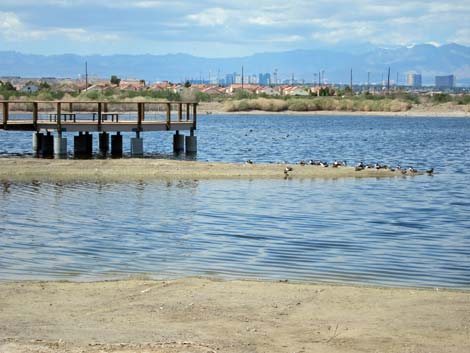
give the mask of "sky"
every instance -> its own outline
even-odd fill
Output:
[[[337,50],[358,50],[373,44],[383,47],[411,46],[415,44],[430,43],[437,45],[452,43],[470,45],[470,0],[435,1],[431,0],[404,1],[340,0],[241,0],[235,1],[203,0],[191,1],[133,0],[0,0],[0,50],[12,50],[25,53],[46,54],[74,53],[83,55],[98,54],[151,54],[186,53],[204,57],[240,57],[262,52],[284,51],[298,49],[333,48]]]

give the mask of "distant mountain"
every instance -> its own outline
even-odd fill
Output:
[[[240,72],[243,64],[245,74],[272,73],[277,70],[279,79],[286,80],[292,77],[312,82],[319,71],[324,71],[323,75],[328,82],[349,83],[350,77],[350,69],[353,69],[353,83],[366,83],[368,71],[372,82],[379,82],[385,78],[389,65],[391,69],[391,80],[395,82],[398,71],[400,84],[405,83],[405,74],[409,72],[422,73],[424,84],[433,84],[435,75],[446,74],[455,74],[458,84],[470,85],[470,47],[454,44],[445,45],[438,47],[426,44],[388,49],[376,47],[368,47],[363,51],[342,52],[333,50],[297,50],[285,52],[261,53],[246,57],[234,58],[205,58],[184,54],[152,55],[119,55],[103,56],[99,55],[83,56],[70,54],[46,56],[25,54],[8,51],[0,52],[0,76],[43,77],[63,77],[76,78],[84,73],[85,60],[87,62],[90,75],[107,78],[114,74],[124,78],[136,78],[150,81],[163,80],[180,81],[192,78],[224,77],[228,73]]]

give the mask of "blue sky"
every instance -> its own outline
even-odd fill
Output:
[[[186,53],[207,57],[244,56],[259,52],[332,47],[340,50],[364,46],[370,43],[386,47],[424,43],[443,44],[453,42],[470,46],[470,0],[433,1],[311,0],[256,1],[250,0],[227,1],[211,0],[186,1],[136,0],[0,0],[0,50],[14,50],[26,53],[51,54],[71,53],[84,54],[145,54]]]

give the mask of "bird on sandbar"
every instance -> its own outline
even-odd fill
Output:
[[[302,166],[305,166],[307,163],[303,160],[302,160],[298,163]]]
[[[417,173],[418,171],[411,166],[408,168],[408,172],[413,173]]]
[[[247,164],[253,164],[254,162],[250,159],[245,162]]]
[[[287,177],[289,175],[288,173],[294,170],[293,169],[293,168],[288,166],[284,169],[284,173]]]
[[[328,163],[326,162],[320,162],[319,165],[323,167],[328,167]]]
[[[360,171],[364,169],[364,165],[362,161],[358,163],[355,168],[355,171]]]
[[[426,170],[426,172],[428,175],[432,175],[434,172],[434,168],[430,168],[432,169]]]

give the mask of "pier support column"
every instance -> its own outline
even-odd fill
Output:
[[[194,131],[192,129],[190,135],[185,137],[186,153],[189,154],[197,153],[197,136],[194,135]]]
[[[35,132],[34,132],[32,136],[32,147],[33,151],[35,154],[39,154],[41,152],[42,148],[42,140],[44,135],[43,133]]]
[[[59,135],[54,138],[54,153],[55,157],[59,158],[63,158],[67,156],[67,138],[65,138]]]
[[[102,154],[106,154],[109,150],[109,133],[105,132],[101,132],[103,133],[99,134],[99,149]]]
[[[53,155],[54,147],[54,141],[53,137],[50,132],[47,132],[47,134],[42,136],[41,149],[41,154],[44,156],[51,156]]]
[[[143,138],[140,137],[140,134],[137,134],[137,137],[133,138],[131,138],[131,155],[134,157],[138,157],[143,156]]]
[[[173,148],[174,152],[178,153],[184,151],[185,143],[185,136],[179,134],[179,131],[176,131],[175,135],[173,137]]]
[[[83,157],[88,156],[88,148],[87,141],[88,137],[81,132],[80,131],[78,136],[74,136],[74,155],[78,157]]]
[[[122,155],[122,136],[119,131],[117,134],[111,136],[111,153],[113,157],[121,157]]]
[[[86,144],[86,153],[91,156],[93,152],[93,134],[88,133],[90,132],[85,132]]]

